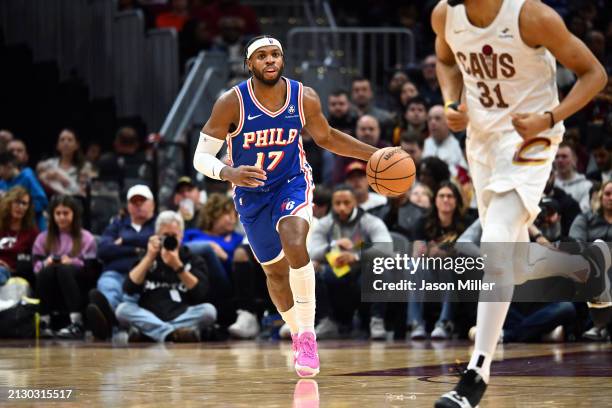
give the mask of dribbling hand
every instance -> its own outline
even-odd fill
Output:
[[[451,131],[456,132],[462,131],[466,129],[468,124],[469,119],[467,112],[467,106],[462,102],[456,109],[451,106],[445,107],[445,114],[448,126]]]
[[[225,180],[230,181],[237,186],[246,187],[256,187],[263,186],[266,179],[267,179],[266,172],[258,167],[241,165],[235,168],[227,166],[221,171],[221,177]]]

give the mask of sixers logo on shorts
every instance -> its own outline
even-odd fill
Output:
[[[295,206],[295,201],[289,199],[285,199],[281,204],[281,211],[288,211],[292,210]]]

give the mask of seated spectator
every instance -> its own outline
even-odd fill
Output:
[[[446,162],[452,177],[457,175],[459,166],[467,170],[467,164],[462,150],[458,141],[448,128],[444,112],[444,107],[440,105],[436,105],[429,110],[428,117],[428,128],[431,135],[425,140],[423,152],[423,157],[435,156]]]
[[[91,170],[90,177],[92,179],[98,177],[99,173],[99,168],[98,164],[102,153],[102,147],[100,143],[96,141],[90,141],[88,144],[84,154],[85,162],[88,167],[89,165]]]
[[[321,265],[320,282],[325,286],[328,296],[317,296],[317,316],[320,322],[315,329],[318,339],[338,335],[338,326],[350,327],[354,311],[359,307],[361,294],[360,285],[361,267],[359,252],[364,245],[370,243],[391,243],[392,239],[387,228],[382,220],[366,212],[357,205],[357,199],[353,189],[348,185],[344,184],[335,187],[332,194],[332,211],[318,222],[312,230],[308,248],[311,259]],[[370,336],[374,339],[384,339],[386,335],[384,324],[385,304],[381,303],[367,304],[370,311]],[[341,273],[338,268],[349,267],[348,273]]]
[[[82,290],[87,288],[87,275],[84,271],[85,267],[85,262],[96,258],[96,243],[92,234],[81,227],[82,223],[80,204],[73,197],[58,195],[51,200],[49,208],[49,229],[39,234],[33,246],[34,270],[37,276],[36,283],[36,290],[40,300],[40,310],[41,332],[43,336],[51,336],[56,335],[61,338],[72,339],[82,339],[84,335],[82,313],[85,302]],[[54,333],[51,327],[50,313],[54,311],[69,312],[70,324]]]
[[[343,132],[354,136],[358,116],[357,112],[352,108],[349,100],[349,96],[347,91],[340,89],[330,92],[328,99],[328,121],[330,126]]]
[[[605,182],[612,179],[612,138],[608,137],[607,140],[601,139],[597,141],[592,145],[591,150],[594,159],[598,170],[596,170],[587,174],[587,178],[592,181]]]
[[[115,137],[113,144],[113,152],[107,153],[102,155],[99,162],[99,178],[106,181],[117,181],[122,189],[125,187],[126,181],[133,180],[149,180],[148,168],[149,166],[144,152],[140,149],[141,145],[137,131],[132,127],[127,126],[119,129]]]
[[[73,130],[65,129],[60,132],[56,147],[58,156],[49,159],[41,162],[37,165],[37,171],[39,178],[43,184],[49,188],[53,194],[74,195],[85,196],[85,190],[87,182],[91,179],[93,172],[90,164],[86,162],[83,154],[80,149],[80,144],[76,134]]]
[[[397,232],[407,237],[409,241],[414,241],[416,238],[415,234],[417,226],[421,224],[423,219],[431,207],[433,195],[430,189],[423,184],[416,182],[408,192],[396,198],[390,200],[385,209],[381,217],[385,222],[391,231]]]
[[[599,197],[598,208],[589,211],[578,215],[572,224],[569,235],[571,238],[581,242],[592,242],[598,239],[608,242],[612,242],[612,180],[604,183],[599,192]]]
[[[353,80],[351,97],[353,105],[356,108],[358,116],[369,115],[375,118],[378,122],[379,126],[380,138],[384,139],[385,141],[390,142],[394,123],[392,114],[385,110],[375,106],[375,100],[373,91],[369,80],[363,77],[359,77]]]
[[[170,5],[171,9],[169,11],[160,13],[156,18],[155,22],[156,28],[174,28],[178,32],[180,32],[185,24],[191,17],[189,6],[189,0],[170,0]]]
[[[424,144],[422,139],[413,134],[402,132],[401,138],[400,147],[411,156],[415,164],[415,166],[418,170],[422,157]]]
[[[415,229],[415,239],[422,242],[419,244],[415,243],[414,248],[415,256],[425,255],[429,257],[447,257],[447,246],[454,244],[469,224],[463,214],[463,203],[461,194],[457,186],[449,181],[443,181],[435,194],[432,207],[428,214]],[[454,303],[447,301],[443,301],[440,315],[431,334],[431,339],[448,339],[452,336],[454,328]],[[426,339],[426,326],[424,318],[423,302],[412,298],[408,305],[408,324],[412,326],[411,339],[416,340]],[[424,271],[426,276],[437,277],[445,271]],[[455,279],[454,272],[451,273],[450,279]]]
[[[574,151],[569,144],[561,143],[555,158],[555,164],[556,172],[555,185],[563,190],[579,203],[582,212],[587,212],[590,208],[590,200],[589,191],[592,185],[591,181],[587,180],[585,176],[576,171],[576,156]]]
[[[28,166],[29,158],[27,148],[24,141],[20,139],[13,139],[7,143],[7,151],[11,152],[16,158],[19,167],[23,168]]]
[[[207,201],[204,205],[198,220],[198,228],[185,231],[185,245],[193,252],[198,254],[202,245],[213,247],[214,252],[222,262],[226,272],[229,276],[231,268],[233,253],[238,246],[242,243],[244,236],[234,231],[237,225],[237,215],[232,198],[216,193],[212,193],[209,197]]]
[[[393,137],[394,142],[402,139],[401,136],[404,133],[417,138],[422,142],[426,139],[429,133],[427,126],[427,103],[421,96],[416,96],[406,102],[406,109],[405,109],[397,125],[394,130]]]
[[[563,190],[555,186],[555,170],[552,168],[543,193],[544,197],[555,200],[559,208],[559,214],[561,217],[561,235],[565,237],[569,236],[570,228],[574,220],[581,212],[579,204],[569,195]]]
[[[26,189],[20,186],[14,186],[0,201],[0,287],[13,275],[18,275],[26,278],[33,285],[30,257],[33,244],[39,232],[34,219],[34,208],[30,195]],[[24,271],[19,266],[22,259],[28,270]]]
[[[378,120],[374,117],[370,115],[363,115],[357,120],[356,135],[357,139],[367,144],[380,148],[389,147],[389,143],[381,139],[381,132]],[[354,158],[341,156],[336,156],[335,168],[336,172],[342,172],[346,167],[349,164],[354,160]],[[335,179],[343,180],[343,177],[335,177]]]
[[[149,237],[146,252],[142,258],[130,271],[124,282],[123,289],[126,295],[116,309],[116,316],[119,322],[131,328],[130,340],[134,341],[142,334],[158,342],[170,341],[179,342],[196,342],[200,340],[200,330],[210,326],[215,322],[217,313],[215,307],[205,301],[210,288],[205,264],[202,259],[191,254],[189,250],[179,244],[183,239],[184,224],[180,215],[172,211],[163,211],[157,218],[155,225],[155,234]]]
[[[22,186],[27,190],[31,197],[34,207],[37,224],[40,230],[46,229],[46,220],[44,216],[44,211],[48,204],[47,197],[42,187],[31,168],[27,167],[22,169],[18,167],[15,156],[9,152],[0,153],[0,190],[5,192],[15,186]]]
[[[436,65],[437,57],[433,54],[426,57],[423,61],[421,67],[421,71],[423,79],[423,83],[419,89],[419,95],[423,97],[427,102],[429,106],[440,105],[444,104],[436,72]]]
[[[179,178],[175,187],[173,198],[173,209],[179,212],[183,219],[185,224],[185,229],[189,229],[196,228],[198,219],[200,215],[200,211],[203,205],[201,199],[201,191],[189,176],[184,176]]]
[[[87,320],[95,337],[103,340],[108,338],[115,323],[114,310],[121,301],[123,293],[123,286],[126,276],[133,266],[142,256],[146,250],[149,237],[154,234],[154,215],[155,205],[151,190],[146,185],[135,185],[128,190],[127,197],[127,215],[117,219],[108,226],[103,234],[99,245],[98,256],[103,264],[103,271],[97,283],[97,289],[92,290],[89,295],[90,303],[87,307]]]
[[[421,160],[417,171],[418,181],[424,184],[432,191],[437,191],[440,184],[444,181],[450,180],[450,172],[446,163],[439,158],[431,156]]]
[[[357,202],[357,205],[365,211],[370,212],[380,210],[387,202],[387,197],[371,191],[366,176],[366,163],[361,161],[352,161],[345,169],[345,183],[350,186]]]
[[[395,115],[398,112],[403,112],[400,95],[403,85],[409,80],[408,75],[403,71],[399,70],[394,72],[390,79],[388,87],[388,91],[385,95],[384,108],[388,111]]]
[[[414,82],[408,80],[402,85],[400,94],[401,110],[401,115],[402,117],[408,107],[408,102],[415,97],[419,96],[419,92],[417,87]]]

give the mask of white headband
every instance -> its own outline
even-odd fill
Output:
[[[247,53],[246,58],[249,59],[252,54],[258,49],[265,46],[276,46],[280,49],[282,54],[283,50],[281,44],[277,39],[270,37],[263,37],[253,42],[247,49]]]

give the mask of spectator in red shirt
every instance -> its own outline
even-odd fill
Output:
[[[13,274],[17,274],[17,260],[22,256],[27,256],[28,258],[35,240],[38,233],[38,229],[35,222],[34,209],[30,195],[26,189],[20,186],[15,186],[7,192],[0,202],[0,285],[3,285]]]
[[[171,0],[171,9],[170,11],[159,14],[156,19],[156,28],[175,28],[179,32],[182,30],[184,25],[191,17],[189,6],[189,0]]]

